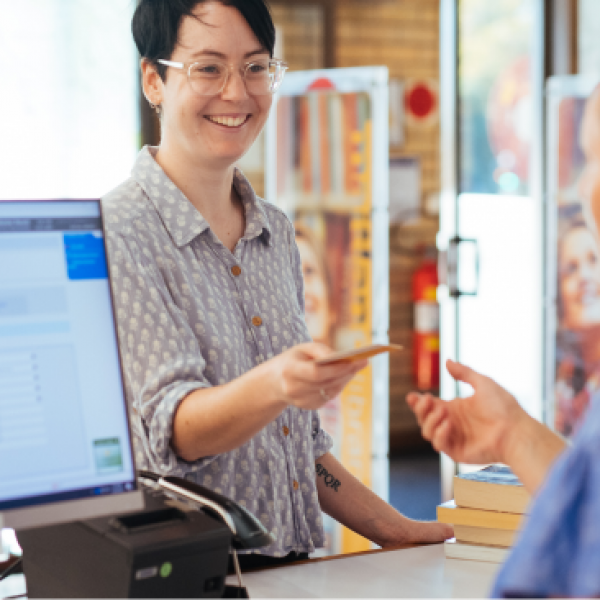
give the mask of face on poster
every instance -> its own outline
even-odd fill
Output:
[[[594,213],[600,205],[600,115],[598,97],[588,99],[567,97],[560,102],[558,113],[558,147],[552,150],[558,153],[557,188],[558,231],[557,240],[557,321],[554,399],[554,425],[557,431],[568,437],[574,435],[581,425],[592,395],[600,389],[600,253]]]

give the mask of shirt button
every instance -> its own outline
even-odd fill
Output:
[[[294,490],[298,490],[299,486],[298,482],[295,479],[293,482],[293,486]]]
[[[283,426],[283,432],[286,437],[288,436],[290,431],[288,427],[287,426]]]
[[[240,275],[241,275],[242,269],[238,266],[236,265],[231,268],[231,271],[234,276],[237,277]]]
[[[261,326],[263,321],[262,320],[259,316],[256,316],[252,318],[252,322],[254,326],[258,327]]]

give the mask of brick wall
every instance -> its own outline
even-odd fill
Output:
[[[335,58],[337,67],[376,65],[388,65],[391,77],[404,81],[416,79],[439,80],[439,0],[345,0],[337,3],[335,18],[336,28]],[[418,263],[417,247],[422,244],[434,246],[438,220],[422,217],[404,225],[392,227],[390,233],[390,338],[392,342],[401,344],[407,348],[406,352],[392,355],[390,367],[390,445],[393,450],[407,450],[423,444],[416,422],[404,399],[407,392],[412,389],[411,374],[411,337],[413,326],[413,307],[410,287],[412,274]],[[423,198],[440,191],[439,123],[428,126],[406,127],[403,147],[390,148],[391,156],[418,156],[421,165]]]

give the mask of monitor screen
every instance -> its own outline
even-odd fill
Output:
[[[99,201],[0,201],[0,457],[0,526],[24,527],[141,508],[142,502],[137,487],[109,281]]]

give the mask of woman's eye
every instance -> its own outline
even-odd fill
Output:
[[[262,73],[267,70],[267,69],[266,65],[258,64],[253,64],[249,66],[249,71],[254,74],[258,74]]]
[[[218,65],[197,65],[194,69],[194,73],[201,75],[220,75],[222,68]]]

